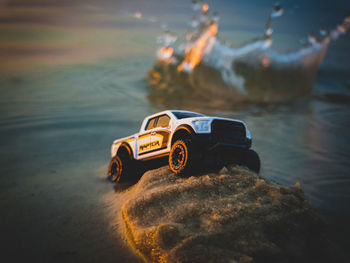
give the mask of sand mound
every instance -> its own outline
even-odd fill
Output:
[[[127,238],[133,248],[149,262],[322,262],[327,260],[325,253],[325,242],[321,231],[324,227],[322,222],[317,216],[307,200],[299,184],[291,187],[282,186],[258,176],[246,170],[233,167],[218,174],[211,174],[182,178],[175,176],[166,166],[146,173],[141,180],[132,188],[130,197],[122,207],[122,214],[126,229]]]

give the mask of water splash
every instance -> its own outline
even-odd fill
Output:
[[[201,61],[205,54],[210,54],[213,46],[216,40],[216,36],[218,32],[218,16],[211,16],[209,12],[209,5],[204,1],[194,2],[193,10],[199,10],[199,14],[194,17],[191,24],[193,28],[187,32],[186,38],[187,42],[184,49],[184,59],[177,69],[179,71],[185,71],[190,73]]]
[[[173,57],[174,49],[170,46],[177,40],[177,36],[173,33],[168,30],[166,26],[164,26],[164,31],[162,35],[157,37],[157,43],[161,45],[157,52],[157,59],[165,63],[175,63],[178,61]]]
[[[270,37],[272,34],[273,33],[272,24],[274,18],[277,18],[283,15],[284,12],[282,8],[279,4],[280,3],[276,3],[274,8],[271,12],[270,16],[267,21],[265,27],[266,28],[265,37]]]
[[[193,90],[197,97],[206,100],[210,97],[224,102],[241,101],[279,101],[304,96],[310,93],[318,70],[326,54],[329,45],[331,41],[346,33],[350,26],[350,16],[346,17],[335,29],[328,31],[321,29],[319,35],[309,34],[306,43],[296,51],[281,53],[272,49],[273,41],[273,23],[275,19],[283,15],[284,11],[280,4],[276,3],[268,17],[263,35],[237,48],[233,48],[224,41],[217,38],[218,30],[219,14],[209,12],[209,5],[204,1],[193,1],[193,9],[195,14],[190,23],[191,27],[186,34],[186,42],[175,45],[175,39],[171,44],[171,51],[169,45],[165,45],[158,50],[158,61],[150,73],[153,90],[157,93],[157,85],[161,83],[161,88],[168,87],[170,92],[162,92],[162,94],[173,96],[175,91],[179,92]],[[164,61],[171,61],[173,65],[165,67]],[[157,76],[157,81],[154,81],[153,76]],[[182,96],[177,94],[177,98]],[[220,98],[216,95],[220,93]],[[206,77],[210,74],[211,78]]]

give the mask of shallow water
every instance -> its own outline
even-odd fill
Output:
[[[96,56],[81,59],[81,53],[64,60],[44,56],[39,59],[18,56],[20,68],[5,63],[1,68],[0,83],[0,204],[3,210],[0,227],[1,235],[0,240],[6,254],[13,259],[30,257],[42,261],[79,261],[92,262],[98,259],[105,261],[137,261],[117,235],[118,223],[114,214],[118,209],[118,195],[104,177],[109,159],[110,144],[115,139],[136,132],[145,116],[163,109],[167,105],[155,105],[149,102],[147,85],[144,80],[155,59],[155,40],[159,27],[146,25],[139,21],[129,21],[126,16],[115,22],[120,39],[111,35],[114,29],[110,25],[99,33],[105,37],[98,44],[112,40],[119,44],[117,54],[110,55],[90,49]],[[233,111],[209,110],[205,108],[185,108],[213,115],[240,118],[247,122],[253,137],[253,148],[260,154],[262,162],[262,175],[287,185],[294,185],[296,181],[300,182],[308,198],[330,225],[330,233],[337,242],[340,250],[346,248],[349,234],[350,203],[350,110],[349,106],[350,82],[348,72],[350,65],[344,51],[348,49],[349,39],[347,35],[332,46],[317,78],[313,96],[284,104],[262,105],[247,105]],[[260,26],[259,15],[249,26],[246,32],[244,27],[232,26],[233,20],[225,20],[229,15],[220,4],[217,8],[223,11],[223,34],[237,41],[254,33]],[[162,6],[160,17],[169,16],[169,21],[175,21],[178,29],[183,29],[185,25],[171,12],[189,5],[184,1],[176,5],[166,0]],[[284,43],[297,38],[301,34],[290,29],[286,34],[275,35]],[[61,32],[54,36],[60,39],[61,34],[70,42],[75,29],[80,32],[80,28],[73,28],[69,36]],[[130,8],[132,13],[137,8],[123,3],[118,8]],[[83,45],[91,40],[91,35],[84,35]],[[237,29],[239,33],[233,35],[226,29]],[[326,93],[339,94],[330,98],[323,95]],[[123,32],[123,26],[131,30]],[[333,20],[327,16],[324,21]],[[262,11],[257,7],[256,14]],[[97,32],[89,31],[92,36]]]

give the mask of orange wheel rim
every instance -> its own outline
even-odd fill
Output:
[[[115,159],[111,162],[109,170],[109,177],[114,181],[119,181],[121,173],[122,173],[122,168],[121,163],[119,159]]]
[[[187,151],[186,147],[182,144],[177,144],[172,150],[170,158],[171,169],[175,171],[179,171],[180,170],[186,165],[187,159]]]

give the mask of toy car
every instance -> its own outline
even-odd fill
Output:
[[[250,149],[252,142],[251,135],[246,125],[243,121],[232,119],[208,116],[195,112],[176,110],[168,110],[146,117],[143,121],[139,132],[131,136],[115,140],[111,147],[111,155],[112,159],[109,165],[108,172],[108,176],[110,180],[119,182],[130,178],[140,164],[153,159],[158,159],[167,157],[170,169],[177,174],[184,174],[196,167],[211,163],[219,164],[232,163],[243,165],[256,172],[260,171],[260,159],[256,152]]]

